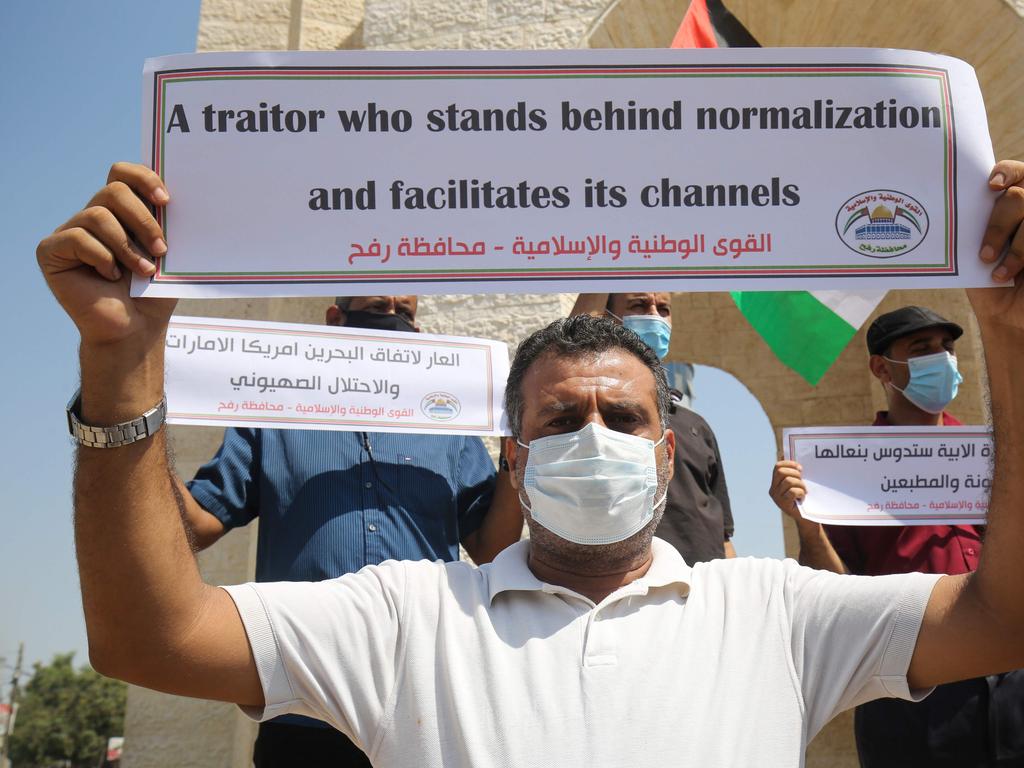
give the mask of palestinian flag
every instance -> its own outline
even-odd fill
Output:
[[[785,292],[732,292],[731,296],[743,315],[767,344],[778,359],[813,386],[820,380],[884,297],[886,292],[806,291]]]
[[[865,292],[832,291],[732,292],[732,297],[740,311],[781,362],[804,378],[812,386],[816,385],[885,296],[885,290]],[[672,48],[709,47],[758,47],[757,41],[727,9],[720,0],[692,0],[672,44]],[[869,215],[866,208],[855,213],[847,224]],[[898,214],[910,218],[909,214],[901,209]]]

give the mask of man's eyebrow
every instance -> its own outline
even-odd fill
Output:
[[[565,401],[555,401],[545,405],[538,410],[538,415],[545,416],[543,415],[571,412],[577,410],[578,406],[576,403]]]
[[[607,407],[614,411],[626,411],[641,412],[647,409],[646,405],[639,401],[631,400],[618,400],[608,402]]]

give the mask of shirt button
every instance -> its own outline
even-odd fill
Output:
[[[372,488],[372,483],[370,482],[366,482],[364,485],[365,488],[368,489]]]
[[[371,523],[367,527],[370,532],[376,532],[377,528],[377,526],[376,525]]]
[[[972,556],[975,555],[976,551],[974,548],[969,547],[965,549],[966,553],[967,554]]]

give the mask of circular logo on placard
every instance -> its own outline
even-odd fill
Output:
[[[438,421],[449,421],[457,417],[461,409],[460,401],[452,393],[437,391],[426,394],[421,402],[421,410],[427,418]]]
[[[860,255],[875,258],[887,259],[904,255],[915,249],[926,237],[929,226],[929,219],[924,206],[914,198],[904,193],[893,190],[871,190],[852,197],[841,206],[836,217],[836,232],[846,246]]]

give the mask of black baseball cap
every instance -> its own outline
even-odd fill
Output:
[[[916,306],[906,306],[880,316],[872,323],[867,332],[867,346],[870,354],[883,354],[896,339],[926,328],[941,327],[949,330],[955,341],[964,333],[962,327],[946,319],[929,309]]]

